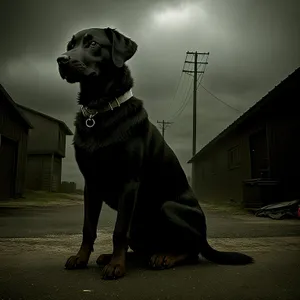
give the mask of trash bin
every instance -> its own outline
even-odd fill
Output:
[[[280,201],[279,188],[279,182],[277,181],[266,179],[259,178],[257,179],[251,179],[243,181],[243,203],[245,208],[259,208],[266,205],[278,202]]]

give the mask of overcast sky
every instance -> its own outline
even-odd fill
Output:
[[[190,167],[186,162],[191,158],[192,148],[192,92],[189,88],[193,78],[186,74],[180,76],[187,51],[209,52],[208,65],[202,80],[203,86],[223,101],[236,109],[235,110],[221,103],[199,86],[198,95],[197,151],[206,144],[240,115],[239,111],[244,112],[287,76],[300,66],[300,0],[194,0],[189,1],[171,0],[160,1],[154,0],[95,0],[89,1],[75,0],[71,1],[21,0],[1,0],[0,9],[0,82],[16,102],[63,120],[73,130],[73,120],[77,110],[76,97],[79,85],[69,85],[59,77],[56,61],[57,56],[64,52],[66,43],[74,33],[82,29],[92,27],[113,27],[133,39],[139,46],[135,55],[128,63],[135,81],[134,94],[143,100],[151,120],[155,122],[162,119],[175,122],[166,130],[166,139],[179,158],[186,172],[190,174]],[[63,163],[63,180],[76,181],[81,187],[83,181],[75,163],[71,136],[67,141],[67,153]],[[190,100],[180,115],[174,118],[186,98]],[[178,92],[175,94],[179,82]]]

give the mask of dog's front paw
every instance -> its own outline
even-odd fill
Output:
[[[65,268],[69,270],[74,269],[82,269],[87,267],[88,260],[79,255],[75,255],[70,257],[69,257],[66,263],[65,264]]]
[[[91,249],[87,247],[82,247],[78,252],[76,255],[69,257],[69,258],[65,264],[65,268],[69,270],[72,269],[81,269],[86,268],[88,263],[91,252]]]
[[[110,263],[106,265],[103,269],[102,278],[106,280],[117,279],[123,277],[125,274],[125,265],[126,264],[117,262],[118,263],[110,262]]]

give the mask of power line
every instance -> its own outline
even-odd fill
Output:
[[[191,98],[189,97],[191,96],[190,93],[192,85],[192,80],[188,88],[188,92],[187,92],[183,102],[182,103],[182,104],[172,117],[169,119],[173,120],[179,117],[184,110],[188,104]],[[199,63],[205,66],[203,71],[199,71],[197,77],[197,81],[202,81],[207,64],[208,56],[207,54],[203,53],[202,54],[202,58],[200,62]],[[191,74],[188,74],[192,72],[193,65],[192,67],[192,65],[188,65],[190,66],[190,69],[185,72],[189,75]],[[204,62],[202,62],[204,56],[206,56],[206,61]],[[194,55],[192,56],[195,57],[195,54],[193,53],[189,53]],[[190,63],[192,62],[190,61],[185,61]],[[202,77],[201,79],[199,78]],[[198,90],[198,87],[197,88]]]
[[[173,116],[171,119],[173,120],[179,117],[183,111],[186,107],[189,102],[191,94],[192,81],[191,81],[188,87],[187,91],[186,96],[183,101],[182,104],[175,114]]]
[[[204,67],[203,71],[197,71],[197,80],[198,84],[196,89],[198,90],[200,86],[213,97],[220,102],[233,110],[234,110],[239,113],[243,113],[241,111],[222,100],[207,89],[202,85],[202,82],[206,68],[208,64],[207,62],[208,60],[208,55],[205,53],[201,53],[202,57],[200,64],[204,65]],[[182,97],[179,98],[184,99],[181,103],[180,107],[178,109],[173,115],[170,119],[170,120],[174,120],[179,117],[185,109],[189,103],[191,99],[191,95],[192,81],[190,81],[186,86],[185,92],[184,92]],[[182,70],[176,89],[173,100],[175,100],[177,94],[181,83],[183,84],[185,80],[182,81],[182,77],[183,73],[187,73],[185,74],[192,76],[194,75],[191,75],[193,66],[190,64],[195,62],[189,61],[188,54],[193,55],[193,58],[195,58],[195,53],[193,52],[187,52],[183,66],[184,69],[186,63],[188,63],[188,70]],[[204,56],[206,56],[206,61],[202,62]],[[200,53],[197,54],[200,55]],[[172,123],[174,122],[169,122]]]
[[[187,100],[188,102],[189,95],[191,88],[191,81],[188,86],[188,83],[187,85],[184,93],[185,97],[183,96],[180,98],[184,99],[182,102],[180,107],[179,108],[173,115],[170,119],[172,120],[178,117],[178,114],[180,114],[183,108],[184,109],[186,105]],[[189,68],[191,68],[189,64],[188,67]],[[193,69],[189,70],[192,71],[192,70]],[[184,77],[187,78],[187,77],[188,76]],[[183,71],[182,74],[184,73]]]
[[[190,93],[192,85],[192,82],[190,82],[185,91],[185,97],[181,97],[185,100],[183,100],[181,105],[178,110],[174,113],[171,119],[173,120],[174,119],[180,116],[182,112],[185,108],[187,105],[189,101]],[[191,68],[187,71],[192,72],[192,66],[190,65],[188,65],[188,68]],[[190,75],[188,72],[187,75]],[[183,71],[182,73],[184,73]]]
[[[180,84],[183,74],[183,73],[182,71],[177,85],[176,90],[174,95],[173,100],[174,101],[176,97]],[[186,52],[186,55],[183,65],[182,69],[184,69],[187,57],[188,54]]]
[[[187,94],[186,93],[186,97],[181,106],[173,117],[172,120],[173,120],[179,117],[181,114],[183,112],[190,101],[191,99],[191,95],[192,81],[191,81],[189,86],[189,90]],[[197,80],[199,79],[201,75],[199,75],[197,79]]]
[[[201,78],[197,87],[198,90],[199,84],[201,84],[202,80],[203,80],[204,74],[206,70],[206,68],[208,64],[208,55],[206,55],[206,60],[203,65],[204,65],[204,69],[202,74],[200,74],[200,77],[202,75],[202,78]],[[203,54],[203,57],[201,58],[203,58],[205,54]]]
[[[185,90],[185,97],[180,97],[183,99],[186,99],[186,96],[187,98],[190,90],[190,86],[189,88],[188,84]],[[192,66],[188,65],[188,68],[190,68],[189,70],[191,73],[192,69]],[[185,73],[183,72],[184,68],[182,71],[182,74],[190,75],[189,73]],[[184,103],[185,100],[183,100],[182,104],[183,103]],[[188,78],[187,76],[184,78]],[[185,62],[186,64],[186,59]]]
[[[184,105],[185,103],[186,98],[187,98],[191,88],[191,85],[190,87],[189,86],[187,83],[185,91],[185,92],[182,94],[186,96],[182,96],[179,98],[184,99],[181,103],[181,106],[179,108],[173,115],[170,119],[172,119],[176,118],[176,116],[180,111]],[[187,56],[189,54],[186,54],[186,56],[183,66],[184,67],[186,62]],[[185,76],[182,82],[184,86],[185,79],[187,79],[187,76]],[[180,76],[182,79],[182,76],[184,73],[185,72],[181,72],[181,76]],[[188,67],[190,67],[189,64]],[[190,82],[190,86],[191,84]]]
[[[230,108],[234,110],[239,113],[243,113],[241,111],[234,107],[230,105],[216,96],[202,85],[201,82],[198,85],[199,88],[200,84],[202,88],[208,93],[212,96],[218,101]]]

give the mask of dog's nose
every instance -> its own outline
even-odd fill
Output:
[[[64,64],[69,62],[70,58],[68,55],[61,55],[61,56],[57,58],[58,65],[59,64]]]

